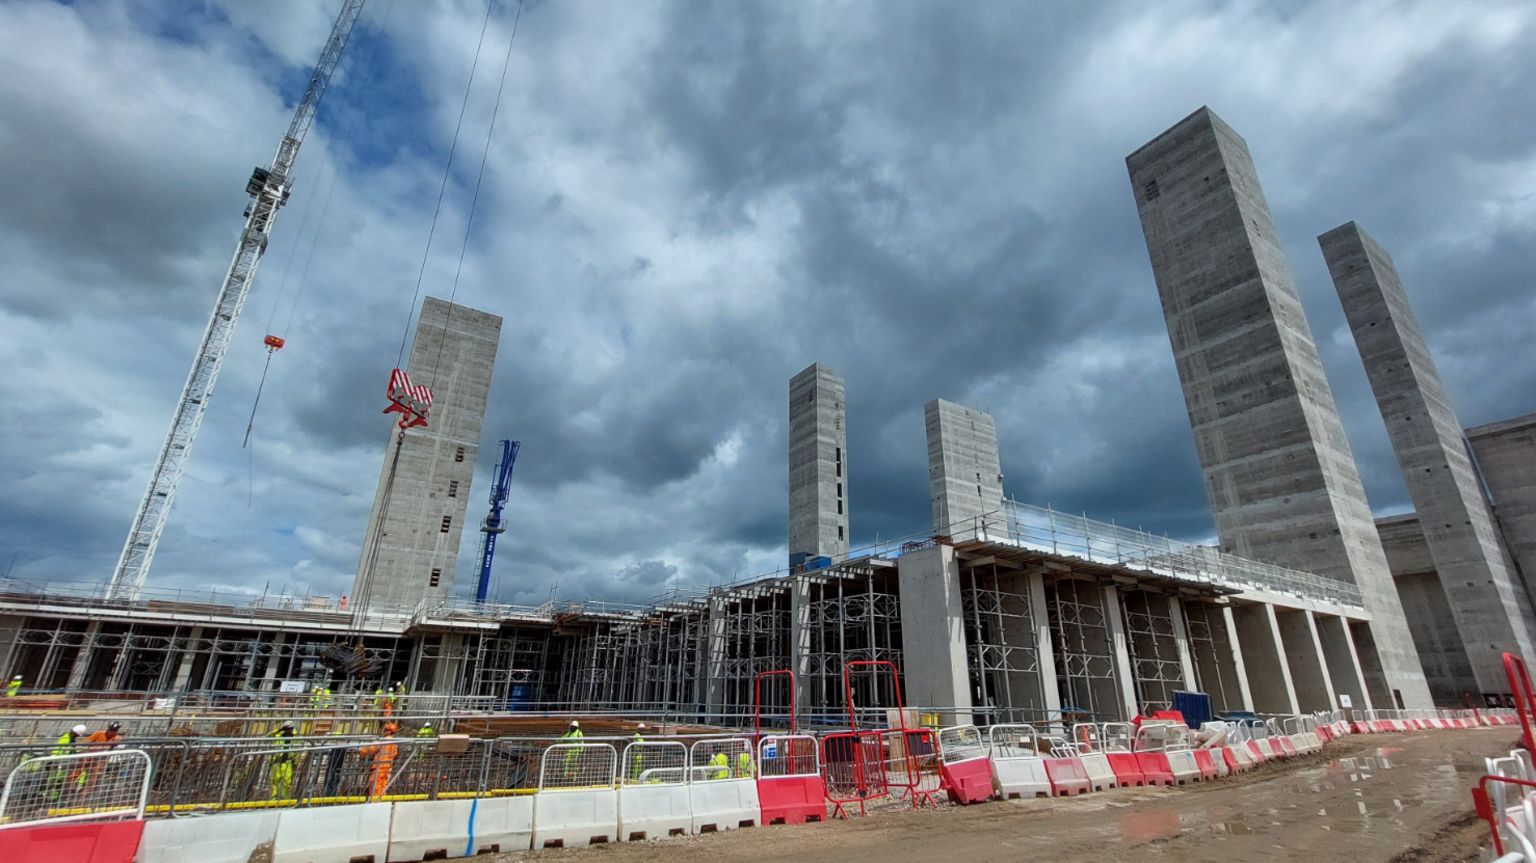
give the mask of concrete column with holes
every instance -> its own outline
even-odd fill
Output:
[[[1189,643],[1189,633],[1182,603],[1178,596],[1168,596],[1170,618],[1173,628],[1183,676],[1183,687],[1190,691],[1198,691],[1198,685],[1193,658]]]
[[[1062,705],[1058,678],[1056,672],[1054,648],[1050,627],[1043,573],[1037,570],[1025,575],[1035,634],[1034,638],[1043,706],[1047,717],[1059,715]]]
[[[958,562],[953,548],[945,544],[906,552],[898,560],[905,701],[908,706],[921,709],[932,707],[955,708],[943,714],[945,724],[970,723],[972,700],[964,632]]]
[[[1115,676],[1124,716],[1127,720],[1137,714],[1140,708],[1137,697],[1133,673],[1130,661],[1130,653],[1124,626],[1123,613],[1118,589],[1112,585],[1105,585],[1103,589],[1104,612],[1111,640]]]

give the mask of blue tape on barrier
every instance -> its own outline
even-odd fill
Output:
[[[478,798],[473,798],[468,820],[468,838],[464,857],[474,856],[476,852],[474,839],[475,825],[478,803]]]

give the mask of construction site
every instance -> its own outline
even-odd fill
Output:
[[[787,558],[778,570],[707,588],[673,588],[638,604],[552,599],[534,607],[489,599],[519,441],[500,440],[475,573],[455,573],[469,512],[503,321],[497,314],[421,293],[386,390],[390,424],[352,588],[342,597],[157,588],[151,569],[221,365],[320,101],[366,4],[345,0],[273,161],[249,177],[246,223],[117,566],[98,588],[0,580],[0,773],[0,839],[27,861],[379,863],[636,842],[604,858],[903,859],[960,851],[978,859],[1015,859],[1032,851],[1132,858],[1476,859],[1486,845],[1503,861],[1532,863],[1532,687],[1523,663],[1536,655],[1536,413],[1465,430],[1455,415],[1389,253],[1353,221],[1318,237],[1416,512],[1374,518],[1245,141],[1209,109],[1197,109],[1125,159],[1214,517],[1215,545],[1195,544],[1013,499],[1004,488],[999,425],[990,414],[936,397],[924,405],[932,522],[874,548],[852,546],[845,379],[816,361],[787,382]],[[1397,778],[1422,792],[1406,805]],[[267,335],[268,361],[284,339]],[[1526,750],[1509,751],[1519,725]]]

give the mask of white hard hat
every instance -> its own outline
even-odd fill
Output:
[[[87,732],[87,726],[83,724],[77,724],[70,730],[76,734],[83,734]]]
[[[648,724],[642,722],[637,725],[637,730],[648,730]]]
[[[422,726],[424,728],[431,728],[432,724],[429,722],[424,722]]]
[[[579,728],[579,721],[575,720],[571,720],[568,727],[575,728]]]

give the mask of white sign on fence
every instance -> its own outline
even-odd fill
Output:
[[[282,693],[288,693],[301,694],[306,691],[306,682],[301,680],[285,680],[281,682],[279,690]]]

